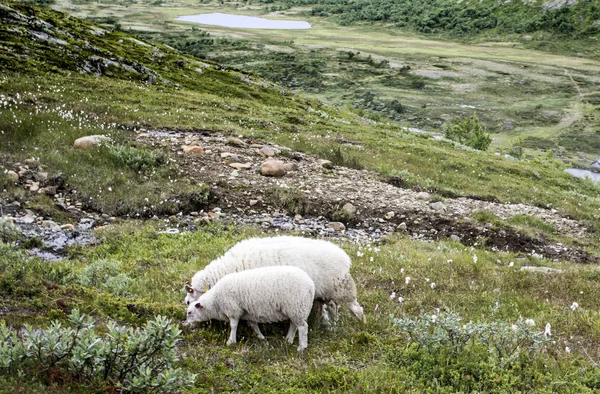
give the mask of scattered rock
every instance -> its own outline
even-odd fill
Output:
[[[344,205],[342,208],[343,213],[348,216],[352,216],[356,214],[357,210],[357,208],[352,204],[348,202],[349,203],[344,204]]]
[[[519,270],[524,271],[534,272],[547,273],[562,273],[562,270],[548,267],[536,266],[524,266]]]
[[[184,145],[182,148],[184,152],[184,153],[197,154],[201,155],[204,154],[204,148],[200,146],[196,145]]]
[[[37,182],[33,182],[30,187],[31,188],[29,188],[31,192],[36,192],[40,189],[39,187],[39,183]]]
[[[46,187],[40,188],[38,192],[44,194],[51,196],[54,196],[57,192],[57,186],[48,186]]]
[[[239,147],[245,147],[246,145],[246,143],[240,139],[236,137],[231,136],[227,138],[226,143],[229,145]]]
[[[60,229],[60,226],[55,222],[51,220],[44,220],[41,222],[41,226],[42,228],[55,229]]]
[[[253,206],[257,205],[260,201],[256,199],[253,199],[249,201],[249,205],[252,206]]]
[[[233,163],[229,163],[228,165],[231,167],[236,169],[237,170],[248,169],[252,168],[252,163],[240,163],[237,162]]]
[[[238,155],[228,152],[224,152],[220,155],[226,164],[237,162],[235,163],[242,163],[247,161],[242,156]]]
[[[443,203],[439,201],[438,201],[430,204],[430,208],[436,211],[441,211],[445,210],[445,207]]]
[[[428,192],[419,192],[418,194],[417,192],[416,198],[422,200],[428,200],[432,197],[431,196]]]
[[[279,160],[267,160],[261,164],[261,168],[260,170],[262,175],[267,176],[280,177],[286,175],[286,170],[283,162]]]
[[[460,240],[461,240],[459,236],[455,234],[451,234],[450,237],[451,240],[456,242],[460,242]]]
[[[395,216],[395,212],[393,211],[391,211],[389,212],[384,215],[385,219],[389,220],[393,218]]]
[[[397,227],[398,230],[402,231],[406,231],[407,229],[407,224],[405,222],[401,222],[403,223],[400,223]]]
[[[344,231],[346,228],[344,224],[340,222],[331,222],[327,224],[327,228],[330,228],[336,231]]]
[[[111,141],[109,137],[102,135],[91,135],[76,139],[74,143],[74,148],[79,149],[88,149],[100,146],[104,143]]]
[[[274,156],[276,152],[275,151],[273,148],[267,145],[262,146],[258,151],[258,154],[262,157],[270,157]]]
[[[64,231],[71,231],[71,232],[75,230],[75,228],[73,224],[65,224],[60,226],[60,229]]]
[[[330,160],[320,159],[319,158],[318,163],[319,165],[327,169],[333,169],[334,167],[331,161]]]
[[[11,171],[7,171],[6,174],[9,179],[10,180],[15,182],[19,180],[19,176],[15,171],[9,170]]]
[[[291,163],[286,163],[284,164],[284,168],[285,168],[287,172],[292,171],[296,171],[300,168],[299,167],[297,163],[289,162]]]

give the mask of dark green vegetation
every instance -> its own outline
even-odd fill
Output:
[[[397,27],[408,27],[420,32],[429,33],[450,32],[456,34],[491,33],[528,33],[545,32],[571,36],[577,38],[593,36],[600,33],[600,27],[597,23],[600,18],[600,7],[596,2],[581,0],[570,6],[564,6],[567,1],[527,1],[519,0],[507,2],[499,2],[494,0],[457,2],[452,0],[377,0],[373,1],[357,0],[283,0],[275,2],[268,0],[263,0],[259,3],[276,3],[271,9],[287,9],[298,6],[312,6],[310,14],[321,16],[336,16],[340,23],[346,25],[361,21],[393,23]]]
[[[600,205],[599,186],[563,174],[561,162],[546,156],[533,160],[513,161],[408,131],[394,123],[377,122],[285,90],[250,74],[199,61],[158,44],[139,42],[120,31],[100,32],[85,22],[44,9],[4,2],[0,8],[0,46],[19,50],[3,51],[0,85],[0,166],[10,170],[34,155],[65,195],[92,211],[121,216],[120,221],[97,232],[103,242],[94,248],[71,248],[67,259],[53,264],[29,257],[13,245],[18,236],[11,225],[0,221],[0,311],[8,326],[19,328],[27,324],[46,329],[54,319],[65,323],[74,308],[95,318],[98,335],[108,332],[110,322],[141,327],[160,314],[178,322],[184,318],[183,285],[194,273],[238,241],[259,234],[258,229],[219,225],[202,226],[195,233],[165,234],[162,220],[133,221],[126,215],[161,216],[198,209],[210,204],[210,189],[185,179],[174,153],[134,142],[141,129],[175,129],[239,135],[271,141],[333,160],[337,164],[377,171],[383,179],[399,176],[407,187],[434,192],[444,197],[469,196],[550,207],[590,224],[591,236],[570,241],[596,252]],[[306,355],[300,356],[284,342],[285,324],[266,325],[267,342],[258,341],[247,327],[240,328],[240,344],[226,348],[227,325],[216,322],[184,331],[176,366],[199,375],[189,392],[331,392],[444,392],[469,391],[592,392],[599,388],[600,333],[597,301],[600,296],[598,268],[474,248],[448,241],[425,243],[396,237],[377,247],[341,244],[354,260],[352,269],[369,322],[363,326],[344,309],[334,332],[312,325]],[[521,318],[534,320],[537,335],[550,322],[553,342],[534,352],[523,351],[510,360],[494,358],[480,341],[459,351],[448,345],[435,352],[411,345],[411,337],[389,318],[439,315],[441,311],[455,311],[466,321],[513,325]],[[39,370],[18,378],[0,364],[0,392],[50,392],[115,390],[97,381],[80,383],[70,375]],[[45,216],[63,215],[47,196],[31,193],[16,185],[0,170],[0,197],[22,201]],[[562,237],[542,219],[521,215],[507,223],[532,232]],[[73,140],[88,134],[107,134],[115,141],[110,145],[87,151],[72,150]],[[386,70],[386,65],[362,55],[341,53],[339,58],[375,70]],[[543,265],[563,269],[563,273],[540,274],[518,270],[522,265]],[[494,225],[506,224],[485,211],[475,219]],[[412,76],[398,82],[419,90],[419,78]],[[280,194],[282,204],[294,205],[294,195]],[[5,7],[12,8],[31,18],[25,22]],[[320,62],[299,68],[310,71]],[[335,141],[351,141],[352,147]],[[389,107],[403,110],[396,102]]]

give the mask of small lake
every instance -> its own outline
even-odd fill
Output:
[[[576,177],[583,178],[589,178],[594,182],[600,182],[600,173],[594,172],[588,170],[584,170],[580,169],[571,168],[569,169],[565,169],[565,171],[572,175]]]
[[[192,22],[201,24],[235,28],[268,29],[310,29],[311,25],[307,22],[301,21],[279,20],[273,20],[256,17],[218,13],[213,13],[209,14],[202,14],[186,16],[179,16],[176,20],[181,21]]]

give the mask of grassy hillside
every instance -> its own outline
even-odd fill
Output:
[[[2,1],[0,5],[0,197],[3,208],[19,211],[30,210],[38,216],[76,225],[80,218],[58,207],[53,196],[34,192],[10,178],[10,170],[56,185],[58,194],[93,215],[105,215],[107,225],[96,229],[100,245],[69,248],[65,260],[52,263],[27,255],[29,245],[13,243],[11,220],[0,221],[0,316],[7,326],[0,326],[0,392],[116,392],[120,383],[159,393],[168,390],[143,385],[159,378],[159,368],[139,371],[142,381],[129,382],[103,367],[125,362],[103,358],[97,337],[114,332],[112,324],[149,329],[158,314],[168,317],[173,328],[185,317],[183,285],[194,273],[243,238],[266,235],[257,228],[221,223],[195,226],[196,231],[168,234],[169,216],[209,208],[215,184],[226,190],[228,183],[199,184],[185,171],[179,153],[137,141],[139,131],[193,131],[218,136],[239,135],[249,140],[274,142],[346,165],[372,170],[383,180],[400,179],[405,187],[430,191],[439,199],[461,197],[526,203],[551,209],[585,223],[589,229],[582,238],[558,235],[539,219],[520,217],[540,237],[551,236],[598,255],[600,187],[562,172],[562,164],[552,157],[515,161],[408,131],[391,121],[376,122],[300,94],[294,94],[255,75],[197,59],[160,44],[141,41],[119,31],[109,31],[49,9]],[[445,239],[425,243],[399,234],[376,246],[340,243],[353,259],[352,273],[369,320],[364,326],[344,310],[333,332],[311,323],[308,351],[299,357],[284,341],[285,324],[264,325],[267,341],[258,341],[246,326],[239,329],[240,344],[226,348],[227,325],[217,322],[183,330],[171,345],[145,338],[141,343],[165,352],[165,367],[186,393],[221,392],[507,392],[593,392],[599,388],[600,315],[596,307],[599,295],[597,267],[480,248]],[[91,134],[106,134],[114,140],[110,145],[85,151],[72,149],[74,139]],[[46,329],[29,342],[40,344],[37,356],[23,357],[16,343],[27,339],[34,328]],[[69,334],[73,309],[94,317],[95,324],[82,323]],[[132,341],[126,346],[131,366],[144,362],[131,354],[154,355]],[[539,265],[562,270],[543,273],[520,271],[520,266]],[[84,331],[89,335],[77,344],[60,340]],[[178,373],[197,374],[188,386]],[[486,223],[498,220],[484,211],[479,218]],[[548,323],[552,334],[543,334]]]

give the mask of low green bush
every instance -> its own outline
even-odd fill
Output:
[[[450,123],[445,132],[445,137],[449,139],[482,151],[487,150],[492,140],[488,132],[487,134],[475,113],[472,118],[465,118],[461,120],[455,120]]]
[[[124,392],[166,392],[193,385],[196,376],[173,366],[179,359],[176,348],[181,332],[169,319],[159,316],[140,329],[121,327],[112,321],[108,323],[106,335],[99,335],[94,328],[95,322],[93,318],[80,314],[78,310],[73,310],[66,325],[54,320],[47,329],[35,329],[27,325],[19,332],[8,327],[3,320],[0,324],[0,374],[11,376],[23,376],[28,375],[45,383],[50,383],[58,378],[69,381],[82,382],[102,382]]]

